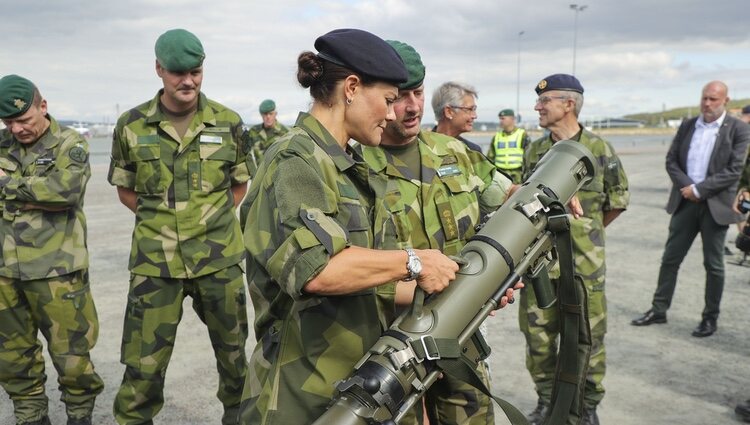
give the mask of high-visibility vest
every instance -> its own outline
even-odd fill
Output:
[[[512,133],[507,135],[500,131],[494,136],[492,144],[494,148],[495,157],[494,158],[494,163],[497,168],[505,170],[514,170],[522,167],[523,163],[523,152],[522,143],[525,133],[524,129],[516,128]]]

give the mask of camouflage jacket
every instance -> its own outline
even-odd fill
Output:
[[[63,275],[89,267],[86,240],[86,222],[83,208],[85,188],[90,176],[88,143],[75,131],[61,126],[49,116],[50,128],[32,145],[24,145],[17,143],[8,129],[0,130],[0,167],[6,176],[0,176],[0,239],[2,243],[0,259],[0,276],[24,280],[40,279]],[[30,204],[43,208],[28,208]]]
[[[241,232],[235,211],[231,187],[246,182],[249,178],[246,163],[241,119],[235,112],[200,95],[198,109],[182,141],[172,124],[159,108],[160,91],[155,98],[124,113],[119,119],[114,132],[108,181],[113,185],[133,190],[137,195],[137,210],[129,266],[132,273],[141,275],[178,278],[190,278],[210,274],[240,262],[245,253],[239,236]]]
[[[511,185],[510,180],[495,169],[494,165],[482,154],[470,149],[458,139],[435,132],[423,131],[418,136],[421,165],[421,176],[413,176],[408,166],[382,148],[376,147],[362,147],[363,154],[366,161],[374,170],[387,178],[386,186],[374,189],[377,195],[376,208],[385,210],[376,214],[375,233],[375,248],[400,249],[410,247],[420,249],[439,249],[447,255],[458,255],[469,237],[474,235],[476,226],[484,215],[495,210],[504,202]],[[378,287],[379,300],[386,310],[385,323],[391,323],[394,283]]]
[[[581,133],[578,141],[591,151],[595,159],[595,178],[577,193],[583,210],[583,216],[577,219],[571,219],[571,232],[573,239],[573,247],[576,269],[576,273],[581,275],[584,280],[604,285],[606,271],[605,256],[605,231],[603,223],[604,212],[619,209],[627,209],[630,196],[627,177],[620,160],[610,143],[584,128]],[[550,135],[532,142],[524,153],[524,180],[530,176],[534,168],[541,158],[552,146],[553,142]],[[555,278],[559,277],[559,271],[556,266],[550,272],[550,277]]]
[[[248,155],[248,159],[254,159],[258,167],[262,160],[264,153],[275,140],[289,131],[287,127],[277,122],[271,129],[265,129],[262,123],[252,126],[248,131],[248,143],[250,143],[252,155]]]
[[[244,243],[250,255],[247,272],[250,292],[255,311],[255,334],[258,342],[250,362],[252,369],[244,391],[242,423],[263,424],[308,424],[322,414],[334,393],[334,384],[352,372],[353,366],[378,339],[382,330],[378,323],[378,312],[373,289],[342,296],[318,296],[304,292],[304,285],[324,268],[331,257],[349,246],[372,247],[373,241],[370,218],[373,202],[370,179],[378,178],[356,151],[349,149],[345,152],[313,116],[301,112],[294,128],[270,147],[241,209],[248,211],[244,231]]]

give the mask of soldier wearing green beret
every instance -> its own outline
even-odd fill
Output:
[[[399,85],[399,95],[394,104],[395,120],[388,123],[378,147],[363,146],[363,155],[368,164],[386,179],[386,183],[376,191],[378,198],[375,205],[385,210],[374,217],[388,218],[388,222],[375,224],[376,247],[387,249],[437,249],[448,255],[458,255],[482,217],[498,208],[503,202],[512,186],[512,182],[503,175],[480,153],[470,149],[458,139],[440,133],[420,130],[424,109],[424,86],[425,68],[419,55],[412,46],[398,41],[389,41],[405,62],[409,74],[409,81]],[[470,384],[446,375],[432,386],[425,395],[425,406],[430,424],[495,425],[492,400]],[[385,323],[390,326],[398,305],[410,302],[414,289],[414,283],[398,282],[378,287]],[[485,361],[479,361],[476,369],[486,386],[490,386],[489,370]],[[411,417],[401,423],[410,424],[416,421]]]
[[[48,424],[48,399],[45,393],[45,365],[38,333],[44,334],[52,362],[58,374],[58,381],[70,425],[90,424],[96,396],[102,392],[103,384],[90,359],[89,353],[96,343],[99,327],[96,310],[89,287],[86,223],[83,207],[85,188],[90,176],[87,142],[73,129],[62,127],[48,114],[46,101],[32,81],[16,75],[8,75],[0,79],[0,117],[6,128],[0,131],[0,296],[0,383],[13,401],[17,424]]]
[[[487,158],[494,163],[496,167],[510,177],[514,183],[520,184],[522,180],[523,152],[531,140],[525,130],[516,126],[515,113],[512,109],[504,109],[499,112],[498,116],[500,121],[500,129],[492,138],[489,149],[487,153]]]
[[[257,341],[243,395],[241,422],[247,425],[303,425],[312,423],[326,410],[335,392],[335,384],[349,375],[356,363],[379,338],[384,329],[381,323],[375,288],[387,282],[412,278],[429,293],[442,291],[455,276],[458,265],[437,250],[375,250],[371,214],[376,200],[369,184],[379,177],[367,165],[359,152],[348,144],[351,138],[363,145],[378,145],[386,122],[394,118],[392,104],[398,95],[397,84],[407,81],[407,72],[398,54],[383,39],[362,30],[340,29],[319,37],[314,44],[319,53],[303,52],[298,58],[297,79],[303,87],[309,87],[313,102],[309,113],[300,113],[295,126],[270,147],[243,203],[248,212],[243,236],[249,255],[248,279],[255,313],[255,333]]]
[[[277,121],[276,103],[270,99],[266,99],[259,105],[259,112],[262,119],[262,123],[252,126],[248,131],[248,138],[249,142],[252,147],[252,154],[249,158],[255,161],[256,166],[260,164],[263,154],[276,139],[289,131],[287,127]]]
[[[582,209],[582,216],[570,221],[576,274],[582,278],[586,288],[588,321],[591,327],[592,346],[585,383],[583,425],[599,425],[596,408],[604,396],[605,352],[604,341],[607,325],[607,313],[605,293],[606,268],[605,259],[605,228],[627,208],[630,196],[627,176],[619,158],[610,143],[586,129],[577,120],[583,105],[583,88],[576,77],[565,74],[554,74],[540,81],[536,87],[537,98],[534,109],[539,113],[540,126],[549,130],[549,134],[532,142],[524,153],[524,174],[527,178],[544,155],[558,140],[575,140],[589,149],[596,160],[595,178],[577,193]],[[537,406],[528,419],[533,424],[541,424],[550,404],[557,361],[557,338],[561,321],[557,308],[541,309],[537,304],[534,291],[524,287],[519,308],[519,324],[527,343],[526,365],[535,384],[538,400]],[[559,269],[551,269],[550,276],[556,285]]]
[[[246,299],[241,262],[244,254],[235,208],[244,196],[249,178],[242,122],[237,113],[206,97],[202,92],[204,50],[198,38],[188,31],[178,29],[165,32],[156,42],[156,72],[164,85],[154,98],[124,113],[118,120],[114,133],[108,181],[116,187],[121,202],[136,214],[129,267],[131,274],[120,359],[127,368],[114,402],[115,419],[121,424],[149,424],[164,404],[163,388],[165,375],[174,344],[185,295],[192,296],[194,310],[207,327],[216,359],[219,376],[218,398],[224,406],[223,425],[235,424],[247,368],[245,345],[248,334]]]

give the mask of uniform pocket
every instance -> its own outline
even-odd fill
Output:
[[[213,143],[200,143],[200,149],[201,171],[201,190],[207,192],[212,192],[221,189],[228,189],[231,185],[231,168],[237,157],[236,149],[232,145]],[[219,136],[212,136],[218,138]]]
[[[140,368],[142,351],[142,333],[144,314],[144,309],[142,305],[142,301],[133,295],[128,295],[128,299],[125,316],[121,350],[121,362],[126,365],[136,368]]]
[[[159,193],[163,191],[163,187],[161,183],[161,172],[160,145],[156,144],[150,145],[140,144],[132,148],[131,156],[136,168],[136,173],[134,190],[139,193],[149,193],[147,194]]]

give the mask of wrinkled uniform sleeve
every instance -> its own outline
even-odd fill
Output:
[[[131,190],[135,188],[136,173],[136,169],[134,164],[128,160],[128,146],[126,138],[123,137],[124,128],[119,126],[114,130],[111,152],[111,158],[108,176],[108,180],[111,185],[126,188]]]
[[[63,140],[58,154],[54,161],[49,164],[47,169],[39,170],[33,176],[13,177],[6,177],[2,183],[2,199],[10,201],[14,201],[52,207],[72,207],[78,205],[85,191],[85,186],[90,176],[90,172],[88,160],[89,150],[87,142],[79,137],[69,137]]]
[[[608,211],[620,209],[627,209],[630,198],[628,179],[623,166],[620,160],[609,143],[607,143],[607,150],[608,154],[606,167],[604,169],[604,190],[606,197],[602,207],[602,211]]]
[[[258,212],[257,226],[278,226],[277,230],[268,229],[271,239],[267,247],[254,246],[254,240],[262,245],[261,241],[246,232],[246,244],[252,253],[262,253],[256,259],[261,264],[265,264],[270,277],[280,285],[281,289],[295,299],[299,299],[305,295],[303,291],[304,285],[323,269],[331,257],[345,248],[348,244],[348,233],[342,225],[332,217],[337,211],[336,194],[325,184],[314,167],[301,157],[281,152],[274,161],[277,167],[270,167],[264,177],[266,188],[253,205],[257,206],[267,204]],[[260,215],[271,213],[273,217],[260,217]],[[258,229],[261,233],[266,229]]]
[[[481,177],[485,184],[481,191],[478,201],[479,201],[480,213],[482,217],[494,211],[501,206],[505,200],[513,182],[496,169],[494,165],[485,157],[479,153],[467,149],[467,153],[474,165],[474,170],[477,175]]]
[[[232,136],[236,142],[237,155],[233,165],[230,170],[231,181],[231,185],[234,186],[245,183],[250,179],[250,168],[247,162],[249,144],[247,132],[244,131],[242,122],[241,120],[232,127]]]

